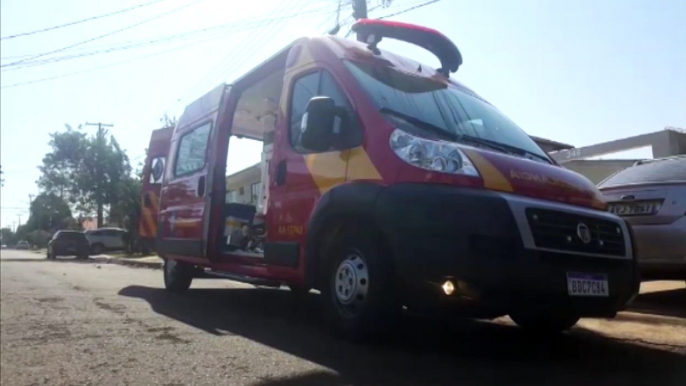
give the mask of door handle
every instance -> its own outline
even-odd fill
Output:
[[[197,194],[198,197],[203,197],[205,193],[205,185],[206,177],[203,175],[198,179]]]
[[[287,164],[285,159],[280,161],[277,165],[276,171],[275,182],[276,185],[283,185],[286,181]]]

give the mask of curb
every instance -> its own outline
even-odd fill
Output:
[[[162,261],[138,261],[133,259],[117,258],[107,257],[101,256],[103,257],[93,257],[90,259],[97,263],[114,264],[120,265],[137,267],[155,269],[161,269],[162,265]]]

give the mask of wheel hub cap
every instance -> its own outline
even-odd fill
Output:
[[[350,304],[354,302],[361,302],[365,300],[369,283],[367,266],[363,259],[357,255],[351,255],[341,262],[337,270],[334,283],[336,296],[339,301],[344,304]]]

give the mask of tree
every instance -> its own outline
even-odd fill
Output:
[[[30,216],[26,224],[27,228],[31,230],[41,230],[50,232],[61,229],[67,228],[72,219],[72,212],[65,200],[53,193],[44,192],[38,195],[32,202],[30,208]]]
[[[174,116],[171,117],[165,112],[160,121],[163,124],[163,128],[175,127],[178,122],[178,119]]]
[[[6,227],[1,229],[0,230],[0,242],[5,245],[14,245],[16,244],[15,237],[15,233],[10,228]]]
[[[79,194],[80,190],[76,182],[80,171],[82,158],[88,147],[88,140],[85,133],[81,132],[81,125],[75,131],[71,126],[66,125],[67,130],[64,132],[58,132],[50,134],[51,139],[49,144],[52,149],[50,153],[46,154],[43,160],[43,165],[38,167],[42,174],[37,183],[40,189],[49,193],[53,193],[66,200],[73,205],[79,204],[82,200]]]
[[[98,227],[104,225],[104,211],[107,206],[116,206],[119,200],[119,193],[118,189],[123,178],[129,176],[131,169],[128,158],[113,136],[108,136],[108,131],[101,127],[95,135],[89,136],[82,132],[80,126],[75,130],[70,126],[66,124],[67,130],[51,134],[51,152],[44,157],[43,164],[40,169],[43,173],[38,182],[39,186],[43,191],[53,193],[65,199],[82,215],[90,215],[97,212]]]

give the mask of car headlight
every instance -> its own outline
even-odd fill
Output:
[[[410,164],[423,169],[437,172],[466,175],[478,177],[479,173],[471,161],[457,145],[451,142],[431,140],[417,137],[399,129],[395,129],[390,138],[390,146],[399,157]]]

